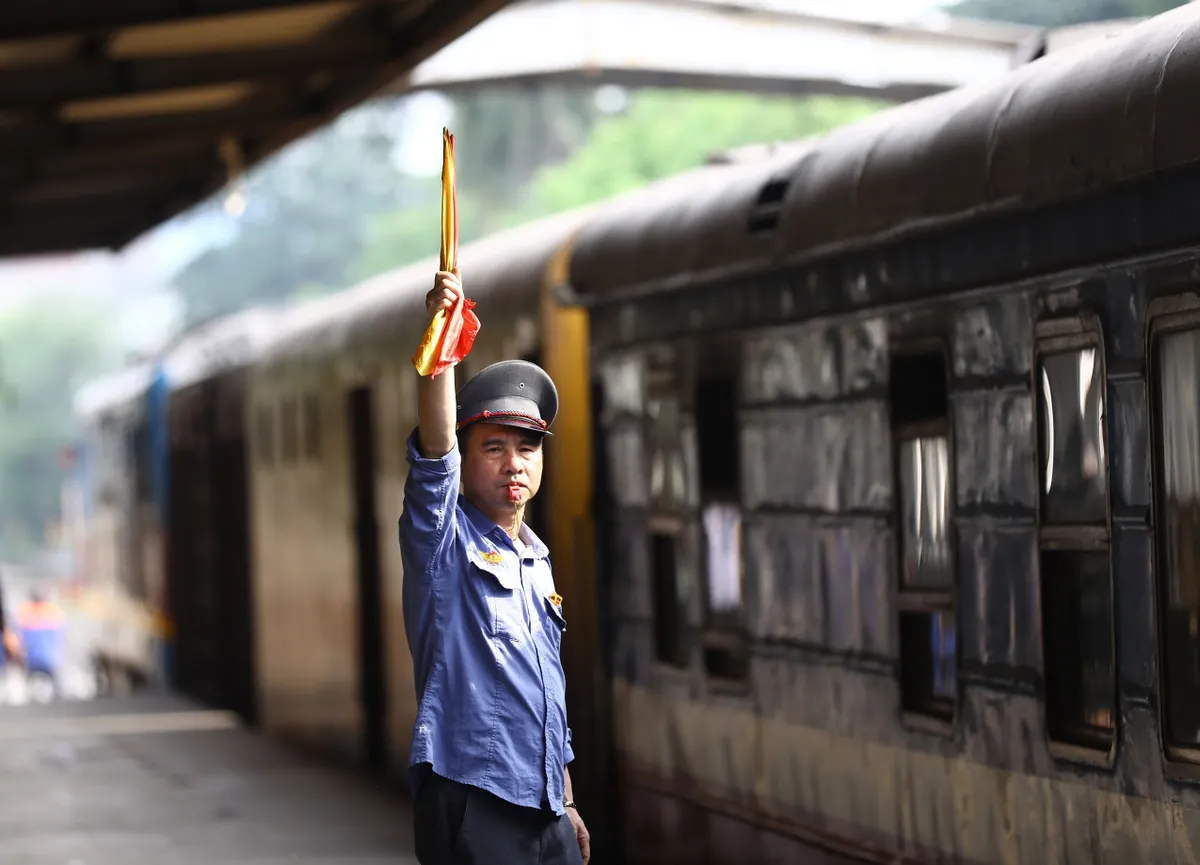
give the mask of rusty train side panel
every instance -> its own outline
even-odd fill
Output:
[[[1145,333],[1147,305],[1190,284],[1199,265],[1188,253],[891,311],[739,333],[741,376],[738,403],[745,563],[742,611],[752,659],[740,691],[705,669],[705,562],[696,491],[695,421],[686,409],[679,420],[679,454],[656,451],[652,371],[663,354],[662,342],[621,344],[617,315],[596,353],[614,498],[614,693],[618,751],[630,794],[625,812],[632,862],[719,862],[734,837],[747,841],[758,861],[857,861],[941,863],[1195,863],[1200,856],[1200,789],[1170,778],[1157,716],[1157,632],[1153,580]],[[1039,558],[1038,432],[1033,370],[1037,322],[1096,316],[1103,322],[1117,685],[1115,745],[1109,757],[1072,752],[1049,742]],[[895,486],[886,386],[893,353],[933,333],[948,348],[958,693],[954,717],[934,723],[905,710],[901,689]],[[682,658],[662,651],[664,608],[656,594],[655,536],[662,532],[653,479],[673,463],[685,477],[677,513],[678,562],[672,577],[682,601]],[[669,341],[676,358],[693,358],[727,335],[704,331]],[[679,820],[701,816],[707,832],[681,832]]]

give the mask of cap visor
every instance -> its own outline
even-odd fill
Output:
[[[494,417],[479,418],[460,428],[460,431],[480,423],[485,423],[513,427],[527,430],[548,436],[552,435],[549,430],[539,425],[533,421],[518,417],[506,416],[492,416]]]

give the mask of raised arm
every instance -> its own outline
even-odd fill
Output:
[[[456,403],[453,372],[448,370],[437,377],[423,376],[419,379],[418,425],[419,431],[419,449],[422,456],[428,459],[444,457],[455,446]],[[449,310],[463,293],[459,279],[452,273],[442,271],[437,273],[434,287],[426,296],[427,317],[431,320],[440,310]]]
[[[443,569],[438,567],[439,557],[447,548],[446,544],[453,535],[462,457],[456,446],[456,399],[453,370],[446,370],[435,378],[421,376],[418,385],[418,426],[406,445],[409,470],[404,491],[404,507],[399,523],[399,538],[404,558],[406,578],[432,578]],[[430,319],[440,310],[450,308],[462,291],[459,281],[452,273],[438,272],[433,289],[426,295],[426,309]]]

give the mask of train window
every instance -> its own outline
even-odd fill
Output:
[[[275,452],[274,425],[270,406],[260,406],[257,411],[256,426],[256,436],[260,463],[265,467],[269,467],[273,464]]]
[[[312,393],[307,393],[304,398],[303,407],[303,419],[304,457],[308,460],[319,460],[321,447],[320,404],[318,396]]]
[[[748,665],[742,601],[743,572],[741,535],[742,519],[740,496],[740,444],[738,420],[737,352],[706,348],[699,364],[692,401],[696,440],[698,487],[701,510],[700,519],[703,544],[706,620],[703,651],[705,670],[712,679],[739,681],[745,679]]]
[[[1104,388],[1103,349],[1096,324],[1070,320],[1039,324],[1036,372],[1040,498],[1040,582],[1044,655],[1044,684],[1048,734],[1052,742],[1109,752],[1115,737],[1115,679],[1114,628],[1107,514],[1107,470],[1104,425]]]
[[[919,437],[899,442],[898,450],[901,516],[902,560],[902,584],[907,588],[951,589],[954,583],[948,531],[949,511],[949,454],[947,436],[941,435]]]
[[[1102,412],[1104,380],[1101,374],[1097,346],[1048,355],[1042,358],[1040,371],[1042,455],[1043,489],[1042,507],[1043,521],[1056,524],[1104,523],[1107,498]]]
[[[1169,746],[1200,748],[1200,329],[1164,333],[1155,340],[1153,355],[1155,391],[1157,524],[1158,528],[1158,564],[1162,630],[1163,673],[1165,698],[1164,731]]]
[[[889,391],[897,490],[898,521],[900,678],[902,708],[907,712],[948,720],[953,717],[957,689],[955,583],[950,520],[951,510],[950,423],[945,352],[940,346],[924,352],[894,355],[891,362]]]
[[[1049,578],[1043,581],[1042,589],[1046,620],[1044,628],[1048,731],[1053,740],[1106,750],[1111,744],[1114,721],[1115,690],[1112,665],[1113,643],[1111,624],[1113,616],[1107,555],[1072,551],[1048,550],[1042,554],[1042,570]]]
[[[687,504],[689,482],[683,436],[684,431],[678,362],[672,351],[660,351],[646,357],[645,437],[648,473],[648,544],[655,652],[658,661],[671,667],[685,668],[689,667],[692,644],[688,626],[688,605],[691,583],[681,555],[685,509]]]
[[[650,418],[650,432],[649,489],[651,507],[660,512],[676,512],[684,507],[686,501],[687,483],[685,460],[681,442],[682,420],[678,398],[672,394],[664,393],[654,395],[648,400],[647,407]]]
[[[741,539],[741,511],[735,504],[715,503],[706,505],[702,513],[702,523],[705,540],[705,552],[707,584],[707,602],[710,626],[718,622],[736,626],[742,603],[742,583],[743,577]]]
[[[287,397],[282,400],[280,408],[280,460],[285,463],[293,462],[298,458],[299,448],[299,412],[297,399],[293,397]]]
[[[694,405],[694,412],[696,425],[700,495],[702,499],[737,500],[739,496],[740,458],[735,381],[732,376],[701,376],[697,383]]]
[[[952,710],[956,692],[955,620],[953,610],[925,611],[901,610],[900,615],[900,642],[902,655],[910,658],[921,659],[921,663],[901,664],[902,694],[907,711],[924,711],[934,715],[943,715]]]
[[[686,595],[681,591],[682,585],[679,572],[678,539],[674,534],[652,531],[649,536],[651,579],[653,590],[653,615],[655,627],[655,647],[657,660],[675,667],[686,668],[689,663],[686,635]]]

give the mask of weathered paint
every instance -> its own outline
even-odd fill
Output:
[[[686,800],[693,784],[719,793],[728,800],[749,802],[764,815],[780,816],[807,829],[880,845],[921,862],[1005,863],[1055,862],[1070,865],[1122,865],[1131,861],[1193,865],[1200,861],[1200,804],[1124,794],[1112,783],[1107,789],[1082,780],[1064,779],[986,765],[969,758],[912,749],[897,741],[882,741],[805,724],[802,717],[760,716],[750,707],[674,699],[650,688],[618,680],[613,685],[620,756],[671,780],[677,796]],[[898,702],[890,681],[829,667],[814,667],[802,672],[796,665],[776,665],[773,671],[760,670],[763,687],[784,689],[808,703],[829,703],[835,689],[857,693],[876,705],[874,710],[894,714]],[[1032,698],[1010,697],[991,707],[988,695],[969,689],[965,695],[971,711],[983,716],[989,730],[1006,738],[1039,734],[1038,706]],[[656,861],[691,861],[670,856]],[[732,744],[717,751],[715,742]]]
[[[681,570],[682,589],[688,596],[688,665],[674,670],[655,660],[652,582],[646,545],[649,500],[644,492],[644,394],[637,389],[652,349],[636,345],[597,355],[599,378],[613,392],[605,421],[611,459],[640,460],[608,477],[621,510],[614,518],[614,690],[618,753],[660,798],[708,791],[688,807],[736,812],[765,832],[809,839],[796,854],[802,862],[818,847],[849,839],[884,857],[911,857],[913,862],[1028,863],[1196,862],[1200,849],[1200,789],[1166,780],[1156,716],[1157,660],[1151,536],[1147,523],[1149,444],[1143,371],[1125,368],[1109,378],[1108,432],[1114,517],[1111,547],[1119,689],[1118,746],[1112,768],[1059,760],[1065,749],[1049,744],[1043,701],[1042,615],[1038,568],[1038,478],[1032,370],[1034,318],[1052,302],[1036,286],[850,322],[827,321],[754,331],[744,334],[741,406],[746,627],[753,659],[745,693],[738,697],[705,676],[700,658],[701,588],[692,569]],[[896,547],[887,401],[882,398],[889,345],[913,332],[940,335],[950,350],[959,700],[950,725],[920,725],[900,710],[896,621]],[[670,814],[657,806],[633,819],[643,838],[657,838],[662,861],[686,861],[670,852]],[[1068,316],[1095,308],[1094,294],[1053,295],[1054,314]],[[703,340],[673,342],[679,357],[705,350]],[[856,346],[881,346],[846,362],[848,333]],[[691,434],[691,418],[683,417],[680,446]],[[681,518],[691,527],[696,513],[686,507]]]

